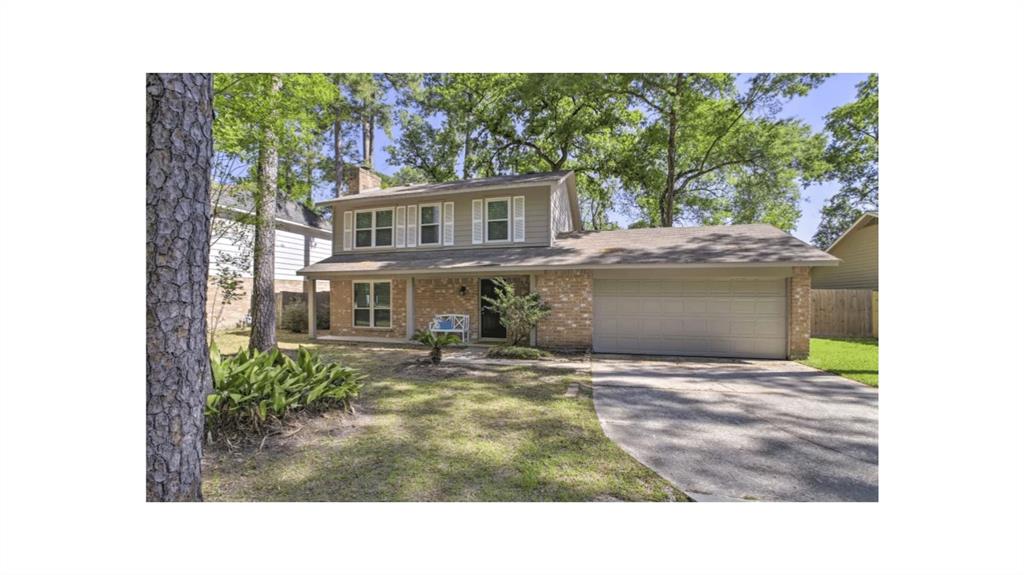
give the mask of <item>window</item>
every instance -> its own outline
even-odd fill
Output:
[[[378,282],[353,282],[353,326],[358,327],[390,327],[390,315],[391,285],[390,281],[382,281]]]
[[[441,203],[431,205],[422,205],[419,207],[420,217],[420,245],[440,244]]]
[[[497,241],[509,241],[509,219],[510,205],[509,198],[501,198],[499,199],[487,199],[485,212],[486,220],[486,241],[490,242]]]
[[[393,219],[394,215],[392,208],[383,210],[361,211],[355,213],[355,247],[388,247],[393,245]]]

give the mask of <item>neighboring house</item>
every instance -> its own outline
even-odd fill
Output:
[[[868,212],[864,214],[827,248],[828,253],[841,260],[839,266],[815,268],[812,272],[812,287],[816,289],[865,289],[878,290],[878,241],[879,219],[878,212]]]
[[[304,292],[303,276],[297,275],[298,269],[331,256],[332,234],[330,222],[298,202],[278,197],[275,236],[275,292]],[[217,272],[218,256],[222,251],[235,256],[247,247],[251,251],[251,243],[241,239],[232,230],[232,225],[237,226],[238,218],[253,215],[251,199],[243,200],[236,196],[224,193],[218,199],[215,221],[212,226],[213,235],[210,253],[210,281],[208,287],[208,317],[212,318],[219,313],[218,328],[224,329],[237,327],[248,324],[252,286],[252,263],[240,271],[243,296],[230,304],[223,304],[220,291],[215,284],[213,277]],[[323,292],[329,289],[329,285],[325,282],[317,288]],[[245,225],[246,232],[251,238],[252,225]],[[240,240],[244,242],[248,246],[239,245]]]
[[[494,289],[493,278],[507,278],[536,291],[552,312],[540,322],[531,338],[536,346],[560,349],[592,349],[597,352],[770,358],[803,357],[809,352],[811,267],[835,265],[839,260],[771,226],[755,225],[639,229],[583,232],[573,172],[555,172],[379,189],[379,179],[367,169],[350,170],[347,195],[319,203],[334,210],[333,255],[298,272],[310,280],[330,280],[331,299],[330,338],[407,340],[415,330],[426,329],[436,314],[467,314],[473,341],[502,341],[506,330],[480,300]]]

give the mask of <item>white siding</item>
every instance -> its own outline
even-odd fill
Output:
[[[301,268],[311,263],[315,263],[331,256],[332,245],[331,238],[320,238],[310,235],[308,252],[306,244],[307,235],[283,229],[277,229],[275,233],[275,279],[304,279],[295,272]],[[236,245],[230,237],[223,237],[212,243],[210,254],[211,275],[216,272],[217,253],[226,252],[236,256],[240,251],[240,246]],[[252,273],[251,263],[243,273],[243,277],[251,277]]]
[[[217,268],[218,253],[225,252],[232,256],[237,256],[240,251],[240,247],[233,242],[231,236],[227,234],[221,234],[211,245],[209,257],[209,275],[216,274]],[[252,273],[251,261],[249,266],[242,274],[246,277],[251,277]],[[220,224],[213,226],[215,230],[221,227]]]
[[[309,264],[316,263],[331,256],[331,246],[332,242],[330,238],[320,238],[314,237],[311,239],[312,243]]]
[[[573,228],[570,203],[568,195],[567,184],[564,181],[553,189],[551,196],[551,236],[553,241],[558,233],[572,231]]]

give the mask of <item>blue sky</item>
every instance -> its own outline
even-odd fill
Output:
[[[867,74],[838,74],[829,78],[820,86],[805,97],[792,100],[785,105],[782,115],[799,118],[811,125],[816,131],[820,131],[824,124],[823,117],[834,107],[854,100],[856,96],[856,84],[866,79]],[[823,204],[839,187],[833,183],[826,183],[821,185],[813,185],[803,190],[802,215],[793,233],[796,237],[809,242],[817,228],[820,217],[820,210]],[[387,174],[393,174],[397,168],[388,164],[388,156],[384,148],[392,141],[382,129],[377,129],[374,140],[374,168],[380,172]],[[621,225],[626,225],[631,220],[623,213],[615,212],[610,216]],[[401,134],[396,125],[391,134],[396,138]]]

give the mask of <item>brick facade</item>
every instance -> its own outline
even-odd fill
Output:
[[[414,282],[414,300],[415,330],[426,329],[435,315],[448,313],[469,315],[470,319],[470,327],[471,339],[475,340],[480,338],[480,287],[481,277],[447,277],[416,278]],[[526,292],[529,288],[529,276],[515,276],[506,278],[519,290]],[[466,295],[460,294],[461,287],[466,287]]]
[[[537,325],[537,346],[556,349],[589,349],[592,344],[592,324],[593,312],[592,297],[593,287],[592,272],[588,270],[567,270],[563,271],[545,271],[537,273],[535,277],[535,290],[551,308],[551,313]]]
[[[470,317],[471,340],[479,338],[479,295],[480,277],[433,277],[427,278],[419,277],[414,280],[414,330],[426,330],[434,316],[438,314],[464,314]],[[466,288],[465,296],[460,294],[462,286]]]
[[[406,279],[391,279],[391,326],[386,328],[370,327],[353,327],[353,293],[352,280],[330,280],[331,289],[330,306],[330,334],[340,336],[378,337],[399,339],[403,340],[407,339],[406,326],[407,319],[406,304]],[[389,278],[380,278],[381,282]]]
[[[789,347],[787,356],[791,359],[802,359],[808,357],[811,326],[811,290],[810,267],[794,267],[792,276],[789,280],[788,329]]]

